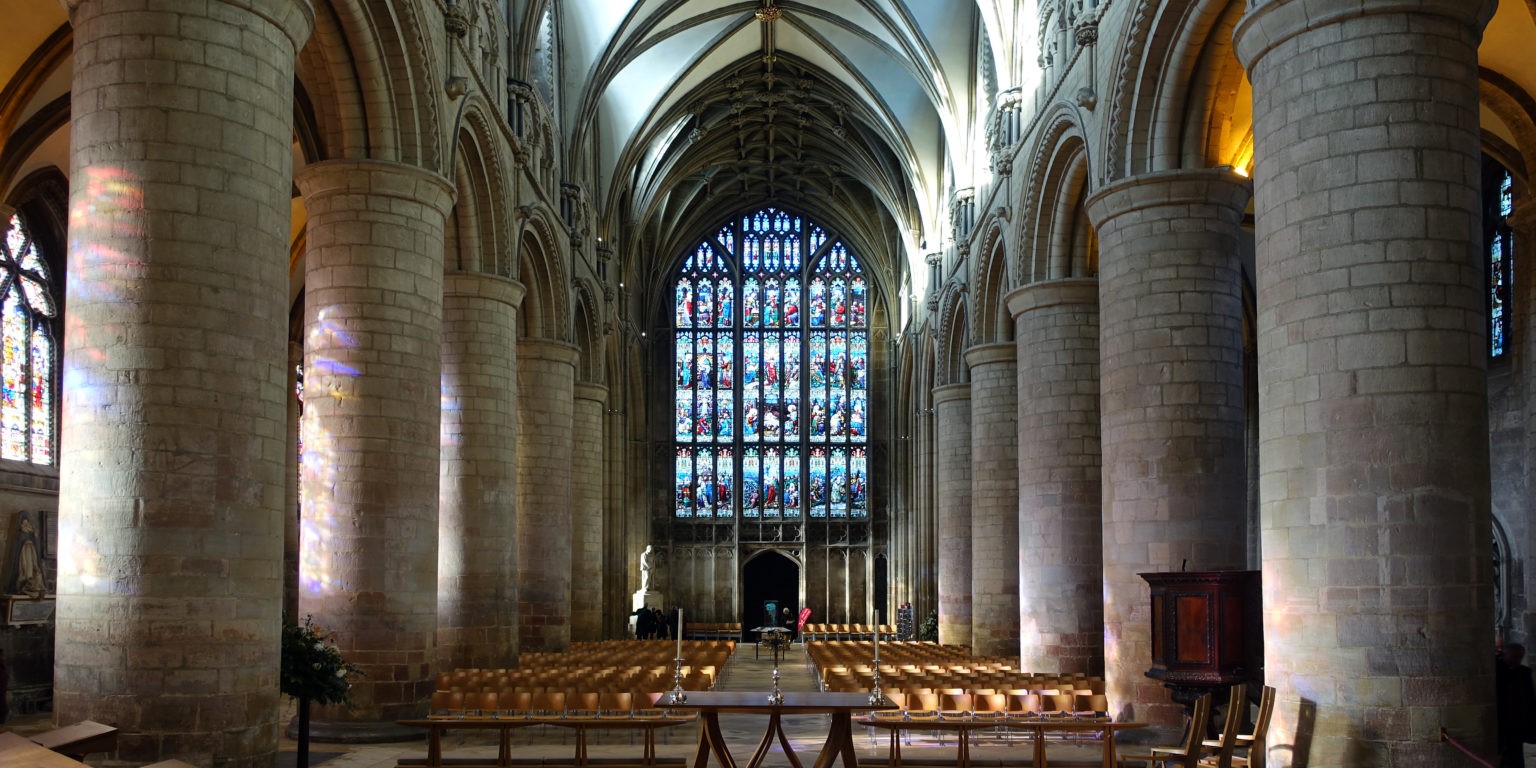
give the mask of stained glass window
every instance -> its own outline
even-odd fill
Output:
[[[56,439],[54,392],[57,351],[52,324],[58,311],[46,262],[18,213],[9,218],[6,236],[0,243],[0,457],[47,465],[54,464]]]
[[[789,520],[802,518],[858,518],[867,517],[868,283],[861,263],[842,242],[802,217],[767,207],[732,222],[701,242],[680,266],[674,282],[675,515],[679,518]]]
[[[1513,178],[1510,172],[1495,160],[1487,159],[1485,163],[1484,221],[1487,250],[1488,350],[1489,359],[1499,359],[1505,355],[1510,318],[1513,260],[1513,232],[1508,220],[1513,213]]]

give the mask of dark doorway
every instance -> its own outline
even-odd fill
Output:
[[[749,630],[769,624],[765,611],[770,602],[777,615],[771,625],[793,629],[798,619],[799,579],[799,566],[794,560],[780,553],[769,551],[748,560],[743,567],[742,627],[745,641],[754,643],[759,638]]]

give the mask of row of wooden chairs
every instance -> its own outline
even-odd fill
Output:
[[[666,716],[668,711],[657,708],[656,704],[668,692],[645,692],[547,691],[536,694],[512,690],[467,693],[452,691],[436,691],[431,698],[429,716],[436,719],[479,718],[520,719],[560,719],[573,718],[628,719]]]
[[[1180,744],[1161,747],[1152,747],[1148,752],[1124,754],[1120,760],[1121,768],[1131,763],[1139,763],[1149,766],[1188,768],[1264,768],[1267,730],[1275,704],[1276,689],[1269,685],[1262,688],[1253,729],[1245,734],[1240,731],[1248,710],[1245,684],[1239,683],[1229,689],[1227,710],[1220,735],[1215,739],[1204,739],[1212,707],[1212,695],[1207,693],[1196,700],[1185,737]],[[1241,748],[1246,754],[1236,754]]]
[[[879,713],[883,717],[897,716],[906,719],[933,718],[967,718],[981,716],[1040,717],[1062,716],[1103,718],[1108,716],[1107,698],[1102,694],[974,693],[946,693],[893,691],[886,694],[897,706],[896,710]]]
[[[473,668],[457,669],[438,676],[435,690],[469,694],[509,690],[530,693],[579,690],[608,692],[669,689],[675,684],[677,643],[668,641],[615,641],[611,643],[576,644],[570,651],[558,653],[527,653],[520,655],[520,668]],[[734,650],[734,643],[715,641],[685,641],[681,644],[684,663],[682,667],[683,687],[688,690],[705,690],[714,687],[718,674]]]
[[[876,625],[880,635],[883,639],[895,640],[897,629],[894,625],[887,625],[836,623],[806,623],[801,631],[802,639],[806,641],[855,640],[865,640],[874,638]]]
[[[742,624],[738,622],[695,622],[689,621],[684,623],[683,638],[703,639],[736,640],[742,636]]]

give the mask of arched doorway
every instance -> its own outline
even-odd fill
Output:
[[[766,550],[750,556],[743,565],[741,619],[745,640],[752,641],[757,639],[751,629],[767,625],[786,626],[787,620],[791,629],[798,615],[800,595],[800,565],[794,558],[778,550]],[[767,610],[773,610],[776,615],[770,620]]]

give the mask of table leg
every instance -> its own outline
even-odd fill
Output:
[[[857,768],[858,761],[853,738],[851,712],[847,711],[831,712],[831,723],[827,739],[817,757],[813,768],[829,768],[835,760],[841,757],[844,768]]]
[[[731,755],[720,727],[717,712],[707,711],[701,713],[700,746],[695,758],[694,768],[706,768],[709,754],[713,753],[721,768],[737,768]]]
[[[957,768],[970,768],[969,741],[969,737],[970,729],[962,727],[958,729],[957,761],[956,762]]]
[[[509,768],[511,764],[510,735],[511,728],[501,728],[499,731],[499,739],[497,765],[501,768]]]
[[[1032,728],[1034,742],[1033,759],[1032,768],[1045,768],[1047,764],[1045,755],[1044,728],[1039,726]]]
[[[774,717],[777,722],[775,726],[778,738],[788,760],[794,768],[803,768],[802,764],[789,741],[783,729],[782,721],[777,719],[779,714],[775,713]]]
[[[577,725],[576,729],[576,742],[574,763],[577,768],[586,768],[588,753],[587,748],[586,729]]]
[[[776,735],[784,745],[788,757],[795,768],[800,768],[793,751],[789,748],[782,729],[781,713],[776,709],[769,712],[768,723],[763,736],[747,764],[747,768],[759,768],[771,746]]]
[[[643,763],[647,768],[651,768],[656,764],[655,749],[655,737],[656,729],[648,727],[644,728],[643,751]]]
[[[1116,758],[1115,732],[1111,727],[1104,732],[1104,742],[1103,751],[1102,768],[1116,768],[1117,759]]]
[[[431,768],[440,768],[442,764],[441,735],[442,730],[437,727],[428,727],[428,744],[427,765]]]
[[[899,727],[890,729],[890,743],[888,761],[888,768],[901,768],[900,731]]]

